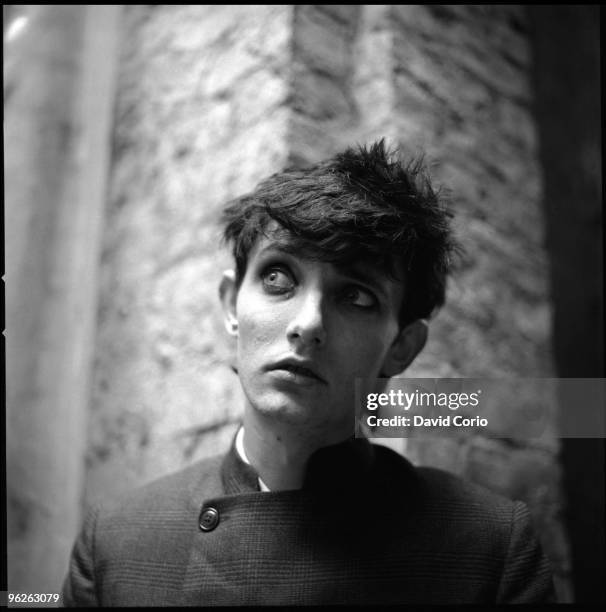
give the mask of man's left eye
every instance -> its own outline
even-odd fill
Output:
[[[358,287],[350,287],[345,292],[345,299],[352,305],[362,308],[373,308],[376,304],[376,298],[370,292]]]

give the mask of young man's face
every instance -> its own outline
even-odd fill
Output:
[[[417,336],[402,333],[398,320],[404,294],[403,284],[367,264],[355,264],[347,270],[329,263],[307,259],[285,252],[272,238],[261,238],[249,254],[247,270],[238,291],[233,293],[228,313],[237,329],[237,365],[238,373],[249,407],[263,414],[301,428],[305,434],[335,442],[352,435],[354,423],[355,378],[374,378],[392,376],[403,369],[422,347]]]

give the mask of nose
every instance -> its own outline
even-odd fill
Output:
[[[309,291],[303,298],[298,305],[297,311],[287,327],[287,338],[292,343],[312,348],[320,347],[325,344],[326,340],[325,318],[323,310],[323,298],[321,292],[317,291]]]

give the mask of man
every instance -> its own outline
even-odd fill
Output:
[[[199,605],[461,603],[545,602],[553,597],[549,567],[532,533],[526,508],[436,469],[416,468],[394,451],[353,437],[355,379],[390,378],[406,369],[426,343],[428,318],[444,301],[445,283],[456,248],[449,225],[450,216],[430,184],[421,163],[405,164],[380,141],[369,148],[350,149],[308,169],[280,172],[260,184],[255,191],[225,208],[225,238],[232,243],[236,270],[225,273],[219,288],[228,332],[237,338],[236,368],[245,396],[243,425],[227,455],[201,462],[89,513],[74,550],[63,594],[66,605]]]

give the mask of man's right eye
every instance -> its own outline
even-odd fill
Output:
[[[279,268],[272,267],[262,273],[261,277],[264,288],[270,293],[280,294],[289,292],[293,290],[295,286],[294,282],[290,274]]]

